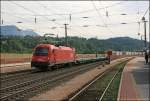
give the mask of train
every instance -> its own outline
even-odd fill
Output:
[[[68,64],[70,65],[79,64],[94,62],[99,61],[106,61],[104,62],[108,63],[110,62],[109,58],[105,57],[88,58],[84,59],[77,59],[76,57],[76,53],[75,48],[68,47],[64,46],[56,46],[52,44],[41,44],[37,45],[33,50],[33,53],[31,61],[31,67],[35,69],[42,70],[47,70],[60,67],[60,66]]]

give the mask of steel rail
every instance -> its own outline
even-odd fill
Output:
[[[1,81],[4,80],[16,77],[28,74],[32,72],[34,70],[30,69],[32,70],[27,70],[19,71],[11,73],[7,73],[3,74],[3,73],[0,75],[0,79]]]
[[[80,90],[74,95],[70,98],[69,97],[68,101],[72,101],[82,93],[92,85],[98,80],[102,78],[103,76],[104,75],[110,71],[110,70],[114,68],[110,68],[106,70],[101,74],[97,77],[84,87]],[[122,69],[119,69],[113,76],[112,78],[105,89],[104,90],[104,91],[101,96],[99,100],[100,101],[101,101],[107,91],[110,86],[112,82],[120,71]],[[121,63],[122,63],[122,62],[121,61]],[[119,64],[120,64],[120,63],[119,62]]]
[[[105,94],[110,86],[112,82],[120,71],[119,69],[114,75],[113,77],[105,89],[99,100],[100,101],[102,100]]]
[[[88,87],[94,83],[104,75],[108,70],[105,71],[96,78],[93,80],[91,81],[93,82],[91,82],[83,88],[77,93],[73,96],[70,98],[69,97],[69,101],[70,101],[74,100],[77,96],[87,89]]]
[[[63,71],[57,74],[53,73],[54,74],[49,74],[49,72],[46,73],[48,74],[44,74],[44,77],[43,74],[39,74],[31,75],[33,77],[29,77],[32,78],[27,81],[20,83],[17,82],[17,84],[10,86],[6,86],[8,87],[2,88],[0,89],[0,93],[4,93],[4,92],[8,93],[8,91],[16,90],[20,87],[22,87],[30,84],[35,83],[39,81],[44,80],[50,77],[52,78],[53,77],[64,74],[65,73],[75,70],[79,68],[85,67],[84,66],[86,65],[81,65],[83,66],[79,66],[78,68],[74,68],[73,70]],[[90,66],[96,63],[91,63],[89,64],[85,64],[87,65],[85,66]],[[33,79],[35,76],[36,78],[33,80]],[[46,72],[42,72],[44,73]],[[29,76],[28,74],[27,76]],[[40,75],[40,79],[39,77]]]
[[[9,86],[11,86],[6,82],[12,81],[16,81],[18,79],[22,79],[26,77],[24,76],[29,76],[27,74],[31,75],[29,74],[33,75],[31,74],[34,73],[39,72],[35,70],[29,70],[31,71],[27,71],[24,73],[23,74],[21,70],[18,75],[18,72],[16,75],[16,72],[13,76],[13,74],[9,74],[9,76],[6,75],[1,77],[1,79],[0,79],[2,83],[6,83],[5,82],[7,83],[4,85]],[[83,64],[79,65],[82,66],[82,65]],[[3,87],[3,85],[0,86]],[[38,73],[37,75],[39,75]],[[73,67],[74,67],[74,66],[73,65]],[[62,68],[61,67],[61,69],[62,69]],[[29,72],[29,73],[28,74],[28,72]],[[45,73],[45,72],[44,71],[44,73]]]
[[[95,66],[90,67],[92,66],[89,67],[87,68],[76,69],[78,70],[67,73],[62,74],[64,75],[54,76],[56,77],[50,80],[48,80],[41,82],[41,81],[36,83],[32,83],[35,85],[32,85],[28,87],[27,87],[24,89],[22,89],[18,91],[11,93],[0,98],[0,100],[6,100],[16,97],[23,95],[26,93],[30,93],[28,92],[33,91],[44,86],[49,85],[56,82],[56,81],[64,79],[76,74],[80,74],[79,73],[87,70],[92,68],[92,67],[95,67],[99,65],[101,65],[97,63]]]

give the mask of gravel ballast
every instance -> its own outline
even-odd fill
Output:
[[[50,89],[50,90],[45,92],[45,93],[40,94],[29,99],[32,100],[50,100],[57,101],[66,99],[75,92],[82,88],[85,85],[96,77],[104,72],[104,71],[120,62],[121,61],[125,60],[128,58],[124,58],[120,60],[120,59],[115,60],[111,62],[111,64],[104,66],[106,67],[99,66],[83,74],[79,75],[68,81],[63,83],[62,84],[57,86],[54,88]]]

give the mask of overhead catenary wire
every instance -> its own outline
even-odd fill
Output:
[[[150,3],[149,6],[145,12],[143,16],[141,16],[142,20],[144,19],[146,18],[144,18],[148,11],[149,9],[150,11]],[[145,46],[146,44],[146,22],[147,22],[149,21],[144,21],[145,25]],[[150,30],[149,32],[149,42],[150,40]],[[150,17],[149,18],[150,20]],[[139,22],[140,22],[140,21],[139,20]],[[150,47],[150,46],[149,45],[149,47]]]
[[[106,16],[110,23],[111,21],[110,17],[111,17],[108,11],[108,8],[106,6]],[[100,6],[101,4],[101,2],[99,1]],[[111,30],[111,29],[109,30],[113,33]]]
[[[125,3],[123,0],[122,2],[116,3],[105,7],[99,8],[97,9],[100,10],[113,7],[118,5],[122,5],[120,4]],[[77,12],[73,12],[71,13],[72,15],[77,14],[82,14],[82,13],[94,11],[96,9],[88,9],[90,10],[85,10]],[[48,14],[47,16],[60,15],[69,15],[65,13],[60,14],[54,13],[50,15]],[[44,15],[37,14],[35,15],[29,14],[27,15],[36,16],[42,16]],[[15,2],[16,5],[20,6],[22,5],[20,5],[16,3]],[[24,8],[23,5],[22,7]],[[25,9],[27,9],[26,7]],[[24,14],[23,12],[22,14]],[[29,10],[29,9],[28,8],[28,10]],[[45,16],[46,16],[46,15],[45,14]]]
[[[26,26],[32,25],[30,27],[32,27],[32,26],[35,27],[35,24],[33,25],[33,23],[30,22],[34,22],[35,23],[37,18],[38,18],[35,16],[30,19],[30,18],[27,18],[25,16],[20,16],[15,14],[13,14],[13,16],[10,17],[14,17],[14,18],[17,17],[17,18],[20,18],[26,20],[28,22]],[[8,16],[12,15],[11,13],[6,12],[2,11],[3,14],[8,14]],[[83,27],[83,25],[80,26],[74,26],[73,24],[72,27]],[[118,24],[116,23],[116,24],[106,24],[111,26],[111,25],[118,25],[119,23]],[[99,27],[105,27],[101,25]],[[111,16],[108,17],[110,21],[110,18]],[[78,32],[79,33],[79,31],[76,30],[76,32]],[[132,23],[132,22],[129,22],[129,23],[127,22],[129,24],[129,23]],[[90,25],[90,26],[94,26],[94,25]],[[32,15],[35,15],[35,14],[32,14]],[[94,17],[91,17],[91,19]],[[60,19],[60,20],[63,20],[63,19]],[[2,20],[1,20],[1,23],[2,23]],[[14,22],[14,23],[17,23],[17,22]],[[31,19],[33,19],[33,21]],[[39,25],[40,23],[38,23]],[[75,18],[74,18],[75,21]],[[57,21],[58,21],[58,18]],[[49,27],[46,27],[49,28]],[[6,21],[7,22],[7,20]],[[51,28],[51,29],[53,29]],[[72,28],[71,29],[72,30]],[[138,14],[139,15],[139,14]],[[79,17],[78,18],[79,18]],[[24,22],[23,22],[24,23]],[[134,23],[134,22],[133,22]],[[137,22],[138,23],[138,22]],[[31,24],[30,24],[31,23]],[[57,24],[58,25],[58,24]],[[58,28],[58,27],[57,27]],[[74,30],[75,31],[75,30]],[[87,32],[86,33],[87,33]]]
[[[33,11],[34,13],[34,15],[32,12],[29,13],[30,15],[34,16],[38,16],[38,15],[45,19],[49,19],[48,16],[51,14],[47,15],[47,17],[43,17],[45,16],[43,15],[37,14],[37,12],[34,12],[33,10],[29,8],[26,10],[30,9],[30,11]],[[23,5],[19,4],[20,5],[26,9],[27,7]],[[105,21],[108,21],[106,20],[104,21],[106,24],[103,25],[109,25],[111,24],[107,24]],[[56,19],[57,20],[55,24],[58,22],[60,22]],[[99,11],[100,11],[98,7],[96,7]],[[104,7],[106,10],[107,5],[106,7]],[[54,23],[56,21],[51,22]],[[59,25],[63,25],[61,24],[59,23]],[[33,20],[34,22],[34,17]],[[30,13],[31,13],[32,13],[31,15]],[[51,15],[53,15],[52,13]],[[58,15],[60,15],[59,13]],[[102,14],[101,16],[103,16]],[[95,10],[95,9],[94,8],[94,10]],[[145,13],[146,13],[146,12],[145,11]],[[110,17],[110,14],[109,15]],[[74,19],[74,18],[73,17],[73,19]],[[5,20],[5,19],[4,18],[4,20]],[[37,20],[38,20],[38,19],[37,18]],[[63,19],[62,18],[62,20],[63,20]],[[57,23],[57,25],[58,25],[58,24]],[[73,25],[74,25],[74,24],[73,23]],[[112,23],[112,25],[113,25],[113,24]],[[69,27],[69,26],[68,25],[68,27]],[[82,26],[81,25],[81,27],[82,27]],[[107,26],[107,27],[108,27],[109,26]],[[72,28],[71,27],[71,29],[72,29]]]
[[[139,21],[137,22],[141,22],[141,18],[145,17],[145,16],[150,8],[148,7],[149,8],[145,11],[144,16],[143,14],[140,18],[139,16]],[[138,9],[139,9],[139,8],[138,7]]]
[[[31,13],[35,15],[36,17],[36,12],[33,11],[23,6],[12,1],[10,2],[18,6]],[[41,16],[44,18],[48,20],[50,19],[45,16]],[[56,22],[52,22],[58,25],[60,25],[60,24]],[[36,22],[37,22],[37,21],[36,20]]]
[[[26,27],[29,26],[29,27],[32,27],[32,28],[35,27],[36,21],[37,20],[37,17],[36,16],[34,16],[34,14],[29,16],[34,16],[34,17],[32,17],[33,20],[30,19],[28,18],[26,18],[22,15],[23,13],[18,13],[23,16],[19,16],[18,14],[13,14],[13,16],[11,16],[12,15],[12,13],[4,12],[4,11],[2,11],[3,14],[7,14],[9,16],[13,17],[13,18],[21,18],[21,19],[24,19],[26,21],[22,23],[25,23],[26,22],[27,24],[24,27],[26,26]],[[9,22],[9,23],[17,23],[17,22]],[[33,23],[30,23],[33,22]],[[8,22],[7,22],[8,23]],[[35,24],[34,23],[35,23]],[[33,25],[34,24],[34,25]]]
[[[145,12],[143,16],[140,18],[144,17],[145,17],[145,16],[147,13],[149,9],[149,6],[148,8]]]
[[[10,17],[16,18],[20,18],[25,20],[30,23],[31,23],[31,20],[27,19],[24,17],[17,15],[14,14]],[[3,13],[8,15],[10,15],[8,16],[12,15],[12,14],[8,13]],[[34,21],[33,20],[33,22],[34,22]]]
[[[36,13],[29,9],[23,6],[12,1],[9,1],[12,3],[28,11],[32,14],[35,14],[36,16]]]
[[[9,2],[27,11],[31,13],[30,14],[34,15],[35,16],[36,16],[36,12],[33,11],[19,4],[14,2],[15,1],[11,1]],[[33,18],[34,20],[33,21],[35,22],[35,18]],[[35,26],[34,25],[34,27],[35,27]],[[35,29],[36,31],[36,28]]]
[[[117,3],[104,7],[96,9],[98,10],[100,10],[113,7],[121,4],[124,3],[123,0],[122,2]],[[72,12],[72,14],[80,14],[90,12],[95,10],[95,9],[88,9],[90,10],[86,10],[77,12]]]
[[[105,23],[103,18],[102,17],[95,4],[93,1],[94,0],[91,1],[93,6],[97,12],[97,13],[102,20],[107,29],[111,32],[112,35],[113,33],[106,23]]]
[[[138,23],[138,35],[140,35],[140,24],[141,26],[140,20],[136,23]],[[138,9],[137,14],[138,14],[137,16],[139,19],[140,14],[139,16],[140,12],[139,14],[140,11],[138,1],[137,2]]]
[[[37,3],[42,6],[43,6],[44,9],[47,10],[49,9],[44,5],[40,3]],[[58,15],[65,18],[66,19],[67,18],[62,15]],[[73,30],[75,31],[81,34],[81,33],[74,29]],[[52,23],[56,23],[57,25],[61,25],[58,23],[54,22]],[[70,18],[71,18],[71,17],[70,16]],[[66,21],[67,20],[65,20],[65,21]],[[71,28],[71,30],[72,30],[72,29]]]
[[[65,14],[60,14],[54,13],[50,15],[51,14],[44,15],[40,14],[36,14],[31,10],[27,8],[25,8],[25,7],[14,2],[10,0],[7,0],[13,2],[14,4],[23,8],[32,12],[34,13],[32,14],[28,14],[26,15],[32,16],[47,16],[60,15],[69,15],[67,14],[63,13]],[[72,12],[71,14],[73,15],[77,13],[83,13],[87,11],[90,12],[90,11],[94,11],[94,9],[89,9],[91,10],[87,10],[76,12]],[[124,2],[118,2],[120,3],[117,3],[107,6],[108,7],[106,8],[113,7],[122,3]],[[98,8],[98,10],[105,9],[106,7],[102,7],[104,8]],[[19,15],[22,14],[26,14],[24,13],[19,13]],[[15,14],[14,12],[13,14]],[[33,14],[34,14],[35,15],[33,15]]]
[[[35,14],[37,13],[23,6],[12,1],[10,2],[20,7],[29,12],[33,15],[35,16],[39,14]],[[52,22],[60,26],[60,28],[62,24],[56,22]],[[50,19],[45,16],[41,16],[44,18],[48,19],[48,20]],[[34,21],[35,21],[35,20],[34,19]],[[37,21],[36,20],[36,22],[37,22]]]
[[[69,29],[73,30],[78,33],[83,35],[83,34],[75,29],[71,28]],[[43,5],[42,3],[41,6],[42,6],[46,9],[44,10],[49,10],[49,8],[48,7]],[[65,18],[66,21],[66,17],[64,17],[64,15],[58,15],[60,16],[64,18]],[[72,13],[67,13],[69,14],[65,14],[68,15],[72,15]],[[83,32],[86,32],[86,34],[88,33],[84,30]],[[75,22],[74,24],[76,25]],[[39,4],[40,4],[40,3],[39,2]],[[72,17],[71,18],[72,20]],[[70,21],[70,23],[71,23],[71,22]],[[69,28],[69,27],[68,26],[68,28]],[[81,30],[82,30],[82,29],[81,28]]]
[[[104,25],[97,25],[93,24],[93,26],[92,24],[88,24],[88,25],[74,26],[70,26],[73,27],[81,27],[85,26],[86,27],[90,27],[91,25],[91,27],[94,26],[103,27],[107,27]],[[107,22],[107,25],[111,26],[118,25],[122,25],[122,23],[112,23],[108,24]],[[137,21],[133,21],[131,22],[127,22],[124,24],[132,24],[139,23]]]

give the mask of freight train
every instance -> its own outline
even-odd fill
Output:
[[[79,64],[92,62],[101,61],[106,61],[104,62],[109,63],[109,59],[105,57],[101,57],[84,59],[76,59],[76,55],[75,48],[73,48],[62,46],[58,46],[58,47],[54,45],[50,44],[40,44],[36,46],[33,51],[33,54],[31,62],[31,67],[37,69],[42,70],[46,70],[51,69],[55,67],[59,68],[57,67],[67,64],[71,64],[71,65],[75,64]]]

